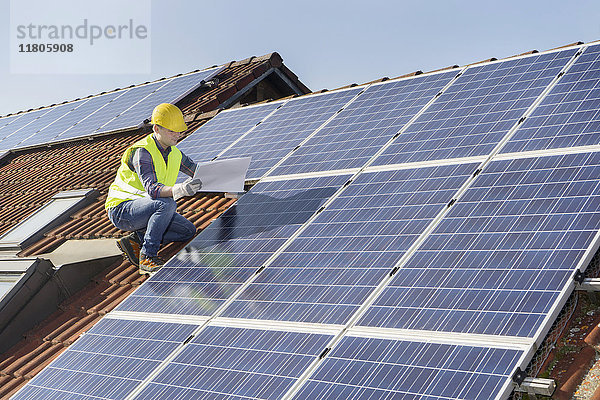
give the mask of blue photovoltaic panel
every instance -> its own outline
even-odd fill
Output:
[[[106,399],[122,400],[129,394],[182,343],[186,340],[197,327],[196,325],[110,319],[105,318],[80,338],[13,397],[14,400],[27,399],[45,400],[68,399],[73,400]]]
[[[45,109],[37,110],[20,115],[20,117],[11,122],[11,123],[0,129],[0,136],[4,136],[4,139],[0,143],[0,150],[11,150],[21,141],[27,137],[20,135],[20,132],[27,126],[40,117],[49,112],[49,109]]]
[[[519,128],[514,135],[502,150],[503,153],[578,146],[595,145],[600,144],[600,44],[587,48],[534,111]]]
[[[256,106],[246,107],[225,111],[218,114],[177,145],[180,150],[197,162],[210,161],[264,118],[283,103],[277,102]]]
[[[38,144],[50,142],[57,137],[102,107],[108,104],[114,99],[126,92],[121,90],[93,97],[85,100],[75,109],[49,125],[43,128],[35,135],[26,141],[20,144],[20,146]]]
[[[98,133],[100,127],[106,124],[128,108],[165,84],[167,82],[161,81],[143,85],[119,91],[120,95],[107,104],[96,111],[85,116],[74,126],[58,136],[56,139],[59,140],[69,139]]]
[[[0,149],[2,146],[1,141],[7,136],[11,134],[12,130],[7,126],[14,122],[22,116],[25,114],[16,114],[18,115],[14,115],[6,117],[0,119]]]
[[[456,70],[444,73],[426,75],[398,81],[388,82],[370,87],[344,110],[282,163],[271,175],[277,175],[349,168],[361,167],[378,151],[457,74]]]
[[[361,319],[358,324],[371,326],[533,337],[555,305],[560,293],[566,286],[574,270],[592,243],[600,227],[600,153],[574,154],[492,162],[475,180],[473,185],[453,207]]]
[[[52,107],[49,112],[25,127],[19,131],[17,136],[21,136],[23,140],[13,147],[24,147],[51,142],[57,135],[53,132],[44,129],[53,123],[60,120],[87,101],[85,99]]]
[[[345,183],[349,176],[336,176],[273,182],[261,182],[203,231],[183,250],[122,303],[118,306],[117,310],[194,315],[210,315],[266,261],[304,223]]]
[[[327,356],[317,370],[293,399],[317,399],[372,400],[376,399],[429,400],[447,400],[454,399],[487,400],[494,399],[503,386],[509,384],[512,373],[523,353],[519,350],[393,340],[356,337],[345,337]]]
[[[96,133],[133,127],[138,125],[151,115],[153,108],[157,105],[164,102],[174,102],[198,86],[204,80],[208,79],[221,70],[219,67],[194,73],[118,91],[98,96],[19,115],[0,119],[0,150],[7,150],[18,147],[24,147],[80,137]],[[19,135],[12,135],[18,131]]]
[[[219,71],[219,67],[208,70],[172,78],[168,81],[156,91],[141,99],[130,108],[124,111],[116,118],[100,128],[98,132],[107,132],[120,129],[137,126],[147,119],[151,118],[152,112],[155,107],[162,103],[173,103],[177,100],[184,94],[191,91],[201,84],[201,82],[209,78]]]
[[[197,335],[186,347],[135,399],[139,400],[162,399],[280,399],[310,364],[321,353],[332,336],[328,335],[209,326]]]
[[[500,141],[519,120],[527,109],[545,89],[577,51],[577,49],[567,50],[485,64],[469,68],[421,115],[413,122],[373,164],[379,165],[476,156],[489,154]]]
[[[305,96],[291,100],[222,155],[222,158],[227,158],[251,156],[252,160],[246,178],[251,179],[261,178],[265,173],[290,152],[329,118],[360,92],[361,88],[355,88],[322,94]]]
[[[428,225],[442,210],[477,168],[477,164],[466,164],[368,173],[363,173],[337,198],[274,260],[224,312],[222,316],[228,317],[338,324],[344,324],[390,271]]]

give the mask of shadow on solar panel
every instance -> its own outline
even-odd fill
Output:
[[[324,199],[334,194],[336,188],[327,187],[309,189],[285,198],[276,198],[268,195],[249,193],[243,196],[243,200],[226,212],[186,247],[184,252],[192,253],[210,250],[218,246],[222,249],[227,247],[227,242],[245,238],[249,239],[258,235],[265,237],[269,231],[275,231],[285,227],[304,224],[322,205]]]

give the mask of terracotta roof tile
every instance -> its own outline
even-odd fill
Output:
[[[11,396],[22,386],[27,382],[24,378],[15,378],[12,376],[8,376],[0,378],[0,399],[7,399]]]

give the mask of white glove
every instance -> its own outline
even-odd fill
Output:
[[[201,189],[202,183],[200,179],[194,179],[190,178],[183,182],[175,184],[172,188],[172,196],[175,201],[183,197],[195,195],[194,194]]]

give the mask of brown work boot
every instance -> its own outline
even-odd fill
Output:
[[[129,235],[118,240],[117,243],[118,248],[120,249],[131,263],[139,267],[139,259],[138,254],[140,254],[141,244],[139,241],[138,235],[134,232]]]
[[[157,256],[150,257],[145,255],[144,253],[140,253],[139,274],[150,274],[155,272],[161,268],[164,264],[163,260]]]

